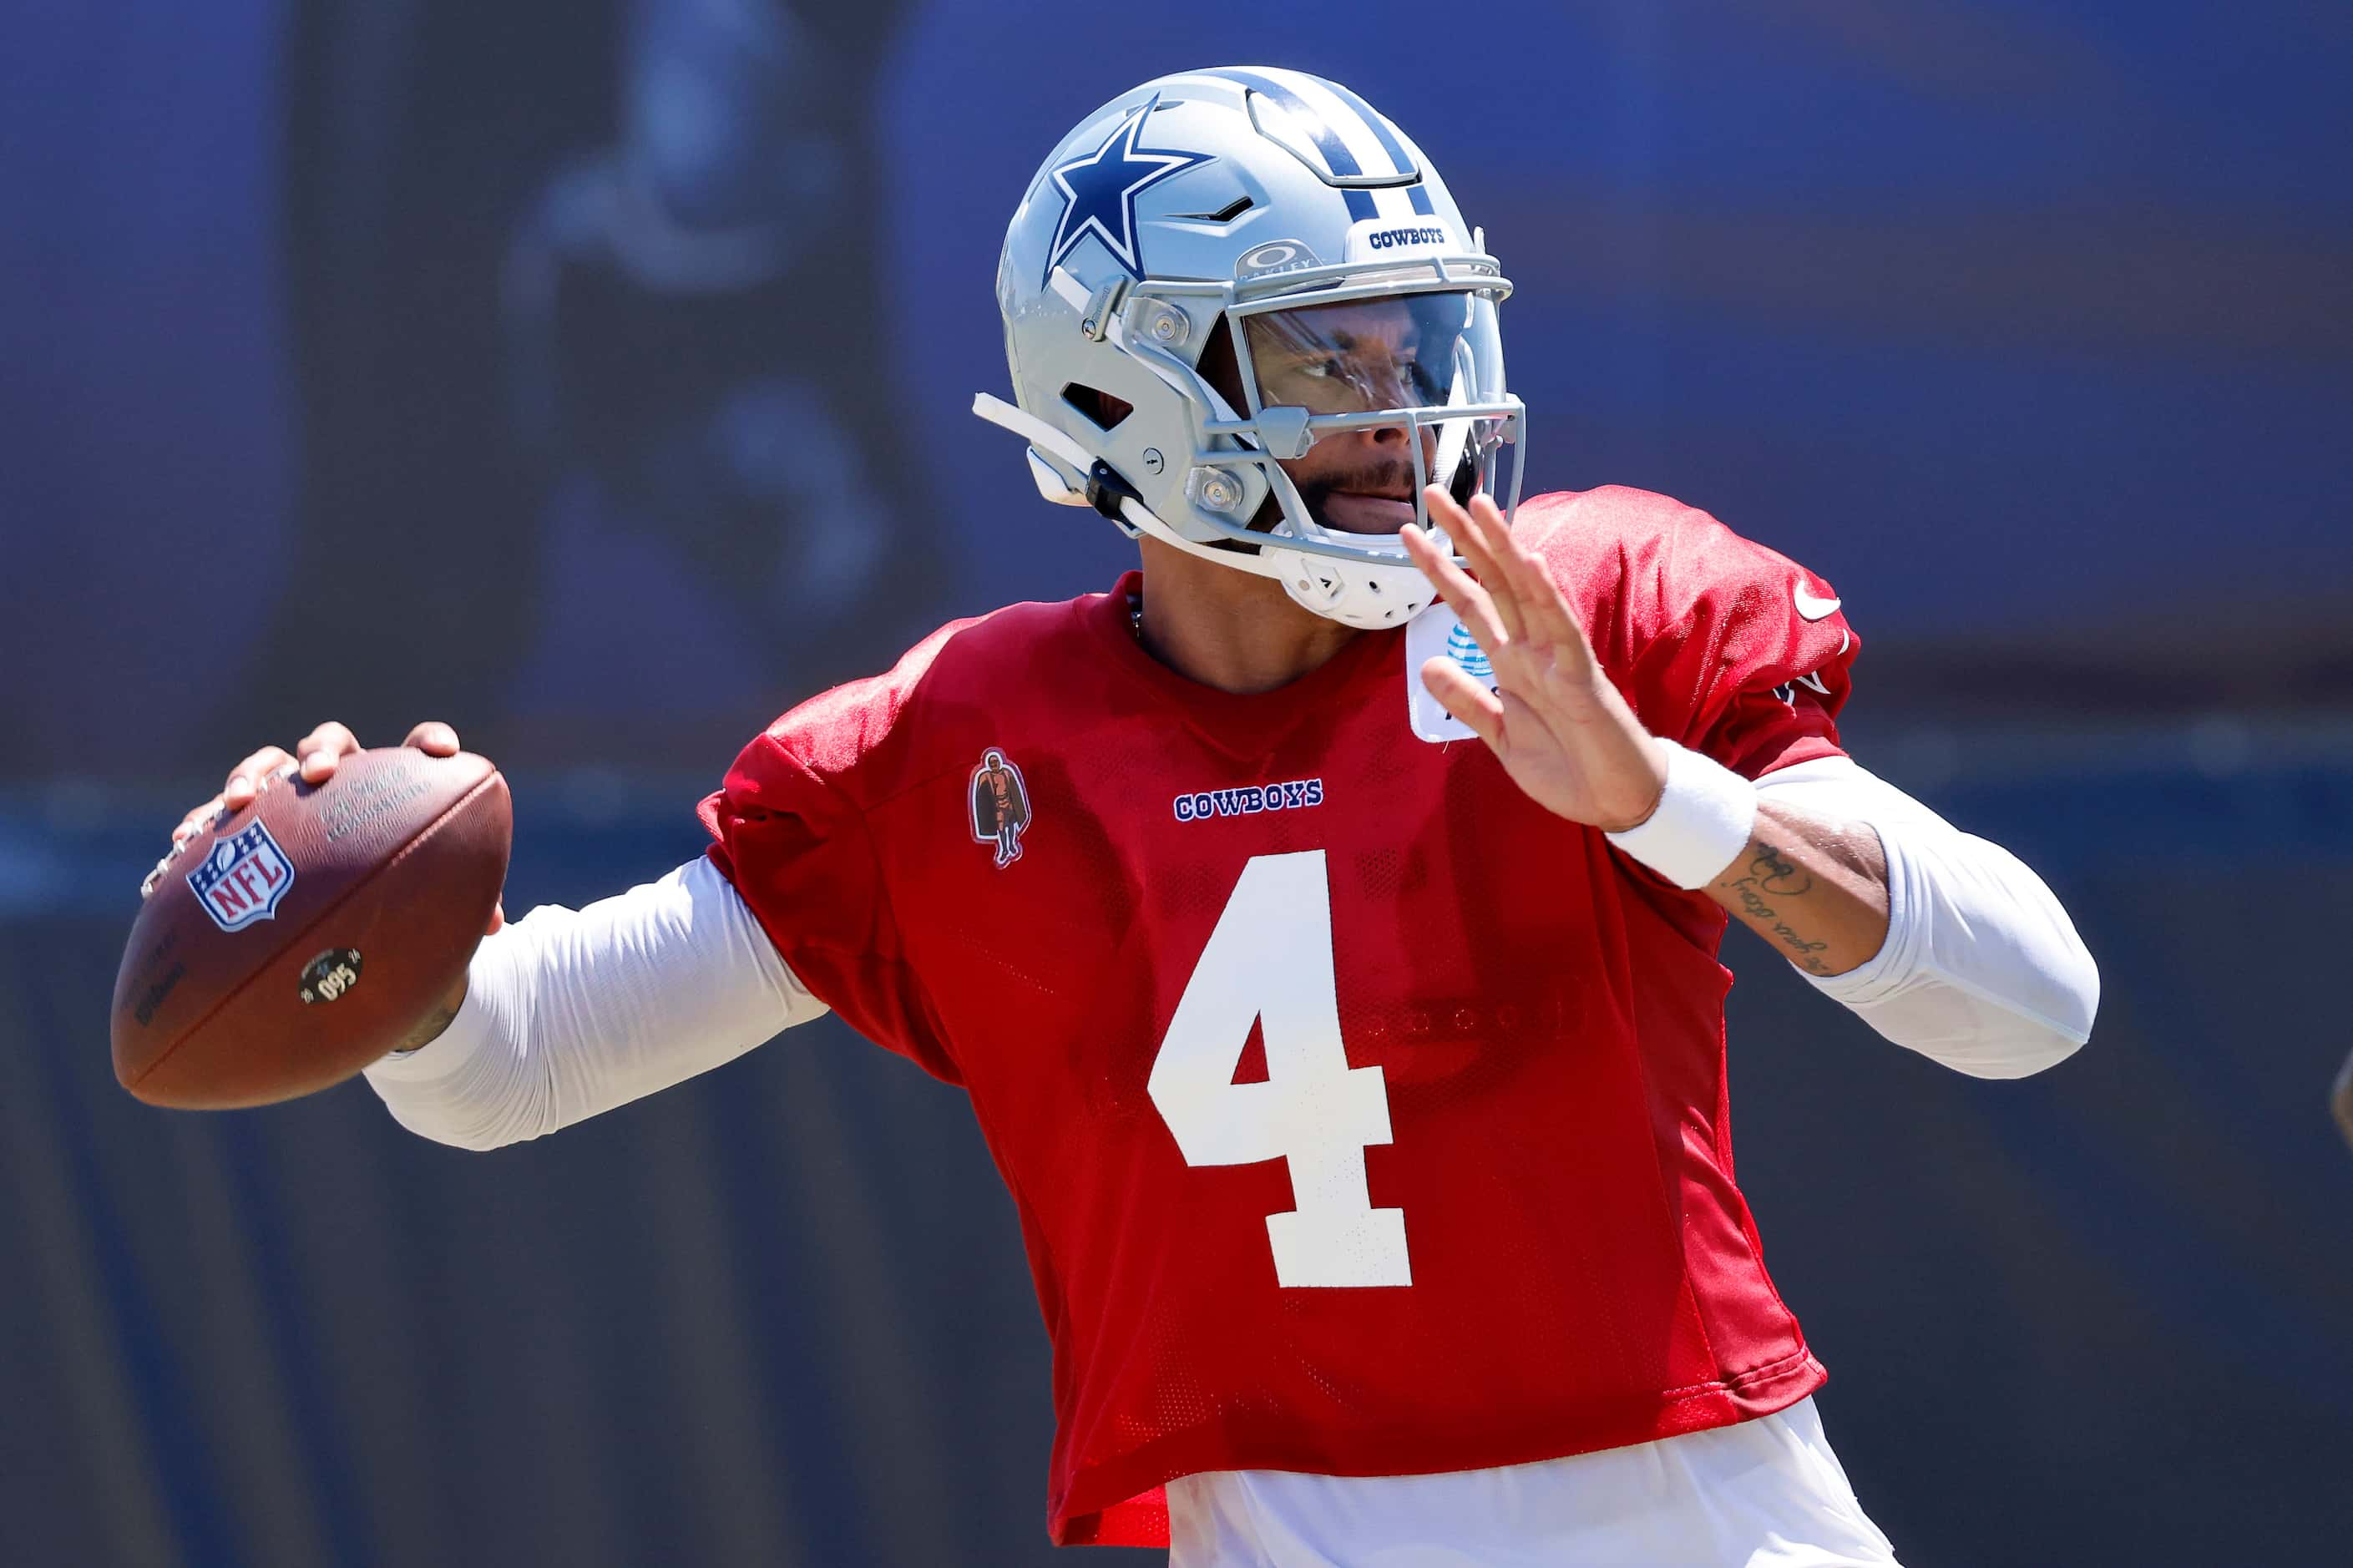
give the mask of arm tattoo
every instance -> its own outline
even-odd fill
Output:
[[[1743,874],[1726,879],[1720,886],[1737,896],[1746,918],[1791,951],[1792,961],[1815,974],[1827,976],[1832,973],[1820,956],[1831,944],[1807,939],[1790,925],[1775,902],[1802,898],[1815,889],[1813,879],[1791,861],[1779,848],[1757,839],[1749,846],[1752,855]]]
[[[453,1022],[462,1003],[445,1001],[440,1003],[397,1045],[391,1048],[396,1052],[407,1052],[421,1048],[443,1034]]]

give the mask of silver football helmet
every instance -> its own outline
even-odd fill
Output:
[[[1329,527],[1282,468],[1328,434],[1372,428],[1403,428],[1414,472],[1413,519],[1429,528],[1423,485],[1519,499],[1525,408],[1505,388],[1496,308],[1511,287],[1417,146],[1348,89],[1316,76],[1270,68],[1219,68],[1161,77],[1115,99],[1077,126],[1039,169],[1009,226],[997,279],[1016,405],[981,394],[974,412],[1026,438],[1032,478],[1048,500],[1096,507],[1132,537],[1145,532],[1196,555],[1279,580],[1296,602],[1326,617],[1366,629],[1401,625],[1429,605],[1433,592],[1397,534]],[[1202,374],[1203,353],[1223,328],[1246,405],[1237,409]]]

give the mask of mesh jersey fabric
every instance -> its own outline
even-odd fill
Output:
[[[804,984],[866,1036],[965,1089],[1018,1209],[1055,1362],[1049,1530],[1059,1543],[1166,1544],[1163,1482],[1208,1469],[1406,1474],[1503,1466],[1628,1445],[1760,1416],[1811,1394],[1826,1375],[1772,1286],[1732,1167],[1723,1038],[1722,914],[1525,797],[1481,743],[1427,744],[1408,732],[1402,632],[1359,633],[1330,661],[1278,691],[1238,696],[1191,683],[1149,658],[1128,629],[1134,574],[1111,593],[1013,607],[942,628],[887,674],[817,696],[753,740],[703,809],[712,855]],[[1329,903],[1329,967],[1348,1068],[1378,1067],[1391,1137],[1361,1152],[1371,1205],[1401,1211],[1411,1284],[1329,1289],[1279,1284],[1267,1217],[1293,1208],[1292,1161],[1190,1166],[1146,1088],[1165,1032],[1249,866],[1320,851]],[[1792,588],[1829,598],[1829,585],[1699,511],[1648,492],[1615,488],[1530,500],[1517,524],[1569,597],[1608,671],[1647,727],[1749,774],[1839,752],[1835,722],[1857,643],[1840,615],[1800,616]],[[1018,858],[1002,866],[974,828],[973,780],[991,752],[1020,773],[1029,808]],[[1233,1079],[1267,1076],[1255,1030]]]

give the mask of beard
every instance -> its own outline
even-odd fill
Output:
[[[1418,514],[1415,468],[1409,458],[1383,458],[1350,470],[1292,479],[1310,518],[1321,527],[1340,533],[1391,533]],[[1478,467],[1467,453],[1445,485],[1457,501],[1465,504],[1477,489]],[[1264,532],[1281,519],[1280,506],[1271,493],[1252,528]],[[1390,511],[1382,501],[1402,506],[1402,514]],[[1336,509],[1333,505],[1335,496],[1341,498]]]

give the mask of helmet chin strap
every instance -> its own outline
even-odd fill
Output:
[[[1098,459],[1065,433],[1003,400],[985,393],[974,395],[974,414],[1022,437],[1035,449],[1055,463],[1059,476],[1068,487],[1070,504],[1089,505],[1084,480]],[[1120,518],[1131,527],[1186,553],[1264,576],[1281,576],[1280,571],[1263,559],[1263,552],[1255,556],[1187,539],[1145,506],[1140,500],[1130,494],[1119,500]]]
[[[1284,534],[1269,534],[1254,554],[1188,540],[1130,494],[1118,499],[1120,520],[1134,530],[1192,556],[1277,581],[1293,601],[1319,616],[1366,630],[1402,625],[1433,602],[1436,593],[1419,569],[1401,557],[1393,563],[1345,562],[1284,548]],[[1084,484],[1098,459],[1068,434],[985,392],[974,395],[973,413],[1028,441],[1035,454],[1045,458],[1070,493],[1063,499],[1073,504],[1092,504]],[[1287,475],[1273,480],[1288,486]]]
[[[1070,488],[1073,504],[1084,504],[1083,480],[1096,458],[1064,432],[1024,412],[1017,406],[984,392],[974,395],[972,413],[1022,437],[1041,455],[1058,460],[1069,472],[1061,476]]]

